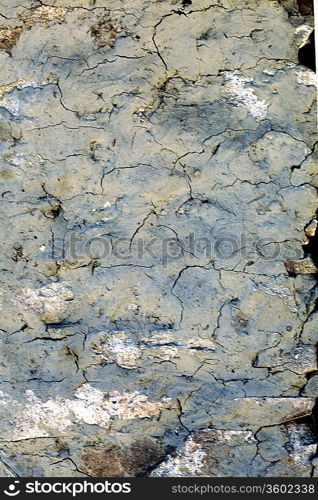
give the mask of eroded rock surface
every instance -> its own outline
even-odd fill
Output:
[[[299,50],[306,44],[313,28],[312,12],[296,2],[267,0],[165,0],[57,0],[52,2],[1,0],[0,5],[0,65],[2,250],[0,387],[1,433],[0,475],[41,476],[317,476],[317,405],[318,387],[315,242],[317,198],[316,76],[298,61]]]

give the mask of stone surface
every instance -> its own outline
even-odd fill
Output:
[[[317,196],[316,76],[298,61],[298,52],[307,42],[313,27],[312,13],[296,2],[268,0],[191,0],[130,0],[54,0],[50,2],[4,0],[0,2],[0,124],[2,220],[0,397],[1,429],[0,476],[304,476],[317,475],[317,332],[318,326],[315,248]]]

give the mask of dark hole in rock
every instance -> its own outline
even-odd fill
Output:
[[[53,218],[54,218],[58,217],[61,211],[61,206],[59,205],[57,205],[55,206],[50,209],[50,213]]]
[[[315,404],[312,411],[312,424],[313,430],[317,439],[317,444],[318,442],[318,398],[317,396]]]
[[[318,370],[313,370],[313,371],[306,373],[306,379],[309,380],[315,376],[318,375]]]
[[[192,0],[182,0],[182,7],[184,8],[192,4]]]
[[[297,4],[298,8],[300,14],[305,15],[313,15],[314,11],[313,2],[313,0],[297,0]]]
[[[313,30],[309,37],[307,43],[299,49],[298,56],[299,63],[305,66],[313,71],[316,71],[315,47],[315,35]]]
[[[308,236],[308,243],[305,245],[303,245],[304,257],[310,257],[316,266],[318,266],[318,229],[317,229],[312,236]]]
[[[201,36],[197,39],[200,40],[208,40],[212,35],[212,31],[213,30],[209,29],[208,30],[201,34]],[[227,36],[224,32],[224,35],[227,39]]]
[[[313,458],[318,456],[318,398],[317,396],[313,409],[312,408],[312,413],[308,418],[307,416],[308,421],[304,423],[307,423],[312,434],[314,438],[314,443],[317,444],[316,452]]]
[[[23,257],[23,248],[21,244],[19,243],[15,243],[14,242],[13,247],[15,251],[15,255],[12,257],[13,261],[17,262],[19,259]]]

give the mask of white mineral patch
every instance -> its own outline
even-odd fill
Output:
[[[79,423],[94,425],[104,428],[109,428],[111,420],[116,418],[124,420],[143,418],[158,417],[163,410],[172,406],[170,398],[164,398],[158,402],[149,401],[147,396],[136,391],[131,393],[127,392],[121,393],[117,391],[105,393],[86,384],[75,391],[74,399],[58,398],[43,401],[30,390],[26,391],[26,402],[23,406],[19,401],[11,401],[4,394],[0,395],[2,406],[9,406],[18,410],[13,420],[15,427],[11,438],[14,440],[55,435],[56,432],[63,432],[68,428]]]
[[[2,391],[0,391],[0,406],[5,406],[11,401],[11,397],[6,393],[5,393]]]
[[[96,354],[106,361],[111,362],[116,362],[120,367],[128,369],[132,369],[138,367],[142,352],[138,345],[130,339],[128,335],[123,332],[118,333],[113,335],[104,342],[101,342],[99,346],[96,346],[95,350]]]
[[[256,287],[259,289],[263,289],[267,295],[277,296],[283,300],[288,306],[291,310],[296,311],[297,309],[292,291],[288,288],[283,286],[279,286],[267,284],[260,284]]]
[[[37,289],[25,288],[17,298],[19,302],[23,305],[25,309],[31,310],[40,315],[42,320],[50,323],[51,322],[59,321],[60,317],[67,310],[67,301],[72,300],[74,296],[73,293],[67,285],[67,283],[53,283]]]
[[[213,436],[216,441],[222,444],[235,445],[244,442],[256,442],[252,432],[250,431],[226,430],[217,429],[215,430],[208,430],[207,432],[210,439]],[[203,431],[202,435],[204,439],[205,431]]]
[[[168,456],[166,461],[161,464],[152,474],[152,476],[159,477],[178,477],[197,476],[203,473],[204,459],[206,454],[198,443],[194,442],[193,438],[190,436],[185,443],[184,447],[178,451],[176,457]]]
[[[136,310],[138,309],[138,305],[134,303],[130,303],[129,305],[128,303],[127,309],[130,310]]]
[[[307,86],[318,86],[318,79],[317,74],[312,71],[308,70],[304,71],[301,71],[297,72],[297,81],[299,84],[303,84]]]
[[[317,445],[314,441],[311,445],[307,443],[314,440],[309,428],[307,424],[300,424],[290,423],[286,425],[288,433],[290,437],[290,442],[292,449],[291,456],[295,459],[295,464],[299,467],[305,467],[309,465],[312,457],[316,454]]]
[[[243,77],[240,72],[225,72],[225,78],[227,82],[227,90],[233,98],[231,100],[235,105],[247,108],[254,118],[262,119],[266,117],[268,107],[265,101],[259,100],[252,90],[248,88],[246,88],[246,84],[252,83],[254,79]]]
[[[92,339],[91,348],[95,356],[109,363],[116,362],[120,367],[128,369],[134,369],[140,366],[142,355],[156,359],[167,361],[176,358],[189,349],[202,349],[215,350],[214,342],[208,339],[193,337],[183,342],[176,339],[172,334],[155,334],[149,337],[144,337],[137,342],[133,338],[129,332],[121,331],[119,332],[100,332],[96,337]]]
[[[0,99],[0,108],[4,108],[10,113],[14,116],[17,117],[19,114],[19,100],[17,96],[12,95],[5,98]]]
[[[30,160],[30,158],[28,155],[24,154],[16,154],[10,159],[10,163],[12,163],[12,164],[23,168],[24,167],[32,167],[34,164],[34,162]]]

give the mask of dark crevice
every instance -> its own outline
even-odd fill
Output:
[[[314,9],[313,0],[297,0],[297,4],[298,10],[301,15],[313,15],[314,11]]]
[[[318,370],[313,370],[309,372],[308,372],[305,374],[307,381],[314,377],[318,375]]]
[[[316,266],[318,267],[318,231],[317,229],[313,235],[314,236],[308,236],[308,240],[309,240],[307,244],[303,245],[304,257],[310,257]],[[316,217],[318,217],[318,213],[317,212]],[[305,231],[306,229],[309,226],[306,226]]]
[[[314,220],[318,218],[318,209],[315,218],[305,228],[305,232],[307,236],[308,242],[302,246],[304,254],[304,258],[310,258],[316,267],[318,268],[318,230],[315,230],[313,234],[309,235],[306,231],[310,226]],[[316,298],[314,307],[313,312],[318,311],[318,298]],[[313,275],[318,283],[318,274],[313,274]],[[289,273],[290,276],[295,276],[297,275],[290,272]]]
[[[314,30],[313,30],[310,35],[305,45],[304,45],[299,49],[298,56],[299,63],[305,66],[315,72],[316,70],[315,44],[315,34]]]
[[[316,438],[318,444],[318,398],[317,396],[315,403],[315,404],[312,410],[311,421],[312,428]]]
[[[59,216],[60,213],[62,208],[61,207],[60,205],[55,205],[57,206],[53,206],[49,211],[51,215],[51,217],[55,218]]]

